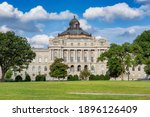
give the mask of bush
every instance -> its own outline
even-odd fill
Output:
[[[22,77],[19,75],[15,77],[15,81],[17,82],[21,82],[22,81]]]
[[[15,80],[11,79],[6,79],[3,81],[8,82],[15,82]]]
[[[100,80],[100,79],[99,75],[92,75],[94,74],[90,75],[89,80]]]
[[[110,80],[110,76],[107,74],[104,76],[104,80]]]
[[[104,80],[105,78],[106,77],[102,74],[98,77],[100,77],[100,80]]]
[[[31,79],[29,75],[30,74],[26,74],[25,79],[25,81],[31,81]]]
[[[35,81],[46,81],[46,76],[44,75],[37,75],[35,79]]]
[[[78,75],[74,75],[74,80],[77,80],[75,81],[79,80],[79,76]]]
[[[79,79],[78,75],[74,75],[73,77],[73,75],[69,75],[67,78],[68,81],[75,81],[79,80]]]

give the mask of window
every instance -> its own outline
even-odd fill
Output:
[[[75,66],[71,65],[70,70],[70,72],[74,72],[74,67]]]
[[[67,63],[67,58],[66,57],[63,58],[65,63],[66,61]]]
[[[94,62],[94,58],[92,56],[91,58],[91,62]]]
[[[85,46],[87,46],[87,43],[84,43]]]
[[[49,62],[48,61],[47,57],[46,59],[45,57],[45,63]]]
[[[84,62],[87,62],[87,57],[84,57]]]
[[[135,71],[135,69],[136,68],[132,67],[132,71]]]
[[[141,67],[139,65],[138,70],[139,71],[141,71]]]
[[[73,46],[73,43],[71,43],[71,46]]]
[[[41,66],[39,66],[38,69],[39,73],[41,70]]]
[[[94,71],[95,70],[93,65],[92,67],[91,65],[91,71]]]
[[[91,46],[93,46],[93,43],[91,43]]]
[[[33,66],[32,69],[32,71],[35,71],[35,66]]]
[[[44,71],[47,71],[47,66],[45,66],[44,69]]]
[[[77,62],[80,62],[80,57],[77,57]]]
[[[40,56],[39,61],[40,64],[42,62],[42,58]]]
[[[78,46],[80,46],[80,43],[78,43]]]
[[[73,62],[73,57],[70,57],[70,62]]]
[[[81,65],[78,65],[77,70],[78,72],[81,71]]]

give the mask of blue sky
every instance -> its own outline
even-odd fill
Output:
[[[28,39],[32,46],[37,47],[46,47],[48,44],[48,40],[64,30],[68,27],[68,22],[72,19],[74,15],[79,19],[82,28],[96,37],[104,37],[108,39],[112,43],[116,43],[121,44],[125,42],[132,42],[136,37],[138,35],[145,30],[150,30],[150,0],[4,0],[6,1],[0,0],[0,31],[2,32],[11,31],[15,31],[19,35],[24,36]]]

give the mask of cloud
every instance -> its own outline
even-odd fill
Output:
[[[0,27],[0,32],[6,33],[7,31],[11,31],[13,29],[11,29],[5,25],[4,25]]]
[[[87,20],[83,19],[81,19],[79,20],[80,24],[80,25],[83,29],[84,30],[88,30],[92,29],[92,26],[88,24]]]
[[[150,3],[150,0],[134,0],[140,3],[145,4]]]
[[[111,21],[118,18],[123,19],[133,19],[138,18],[142,16],[143,11],[137,8],[132,8],[127,5],[129,4],[123,3],[119,3],[113,6],[99,7],[91,7],[87,9],[86,10],[84,14],[83,15],[85,18],[90,19],[96,19],[94,18],[102,19],[107,21]]]
[[[28,38],[28,40],[32,47],[39,48],[43,48],[48,47],[49,43],[49,39],[53,37],[52,36],[48,36],[48,35],[43,34],[41,35],[36,35],[30,38]]]
[[[26,12],[25,13],[19,10],[10,4],[6,3],[8,2],[4,2],[0,4],[0,25],[6,25],[12,29],[16,31],[17,30],[23,31],[26,32],[42,32],[44,27],[45,26],[42,26],[41,22],[47,20],[64,20],[71,19],[74,15],[78,16],[77,15],[69,11],[70,10],[63,11],[59,13],[47,12],[42,6],[38,6],[34,8],[33,7],[30,11]]]
[[[143,31],[148,30],[150,29],[150,25],[146,25],[148,26],[133,26],[125,28],[119,27],[109,28],[99,29],[97,28],[93,34],[93,35],[97,37],[98,36],[100,35],[101,37],[105,37],[112,43],[116,43],[121,44],[125,42],[131,42],[139,35],[143,32]]]

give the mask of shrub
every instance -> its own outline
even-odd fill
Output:
[[[17,82],[21,82],[22,81],[22,77],[19,75],[15,77],[15,81]]]
[[[68,81],[75,81],[79,80],[79,79],[78,75],[74,75],[73,77],[73,75],[69,75],[67,78]]]
[[[37,75],[35,79],[35,81],[46,81],[46,76],[44,75]]]
[[[100,77],[100,80],[104,80],[105,78],[103,77],[106,77],[102,74],[98,77]]]
[[[31,79],[29,75],[30,74],[26,74],[25,79],[25,81],[31,81]]]
[[[100,80],[100,79],[99,75],[92,75],[94,74],[90,75],[89,80]]]
[[[78,75],[74,75],[74,79],[75,81],[79,80],[79,76]]]
[[[104,80],[110,80],[110,76],[107,74],[104,76]]]

